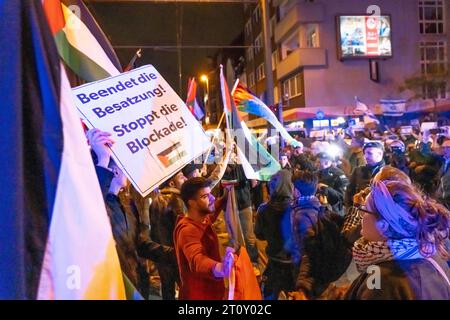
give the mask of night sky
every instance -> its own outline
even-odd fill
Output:
[[[127,65],[140,45],[155,46],[175,46],[177,42],[177,28],[182,21],[181,44],[186,46],[207,45],[229,45],[244,30],[244,11],[243,4],[221,3],[171,3],[135,2],[105,1],[97,2],[92,0],[85,2],[114,47],[119,46],[136,46],[136,49],[124,49],[114,48],[123,66]],[[179,91],[177,50],[173,48],[169,49],[143,49],[143,57],[138,61],[137,66],[148,64],[153,64],[156,68],[175,90]],[[181,50],[182,64],[182,98],[186,95],[187,80],[189,76],[199,76],[208,66],[208,56],[213,56],[219,49],[191,48],[186,48]]]

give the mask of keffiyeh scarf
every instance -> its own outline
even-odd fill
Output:
[[[399,239],[401,240],[393,239],[385,241],[380,241],[374,242],[361,238],[355,242],[353,248],[353,257],[359,272],[366,272],[368,267],[371,265],[375,265],[385,261],[417,259],[424,258],[419,251],[419,246],[416,240],[411,238]]]

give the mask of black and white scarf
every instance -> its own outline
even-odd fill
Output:
[[[417,259],[424,258],[419,251],[419,246],[417,240],[411,238],[399,239],[390,239],[386,241],[369,241],[363,238],[361,238],[355,242],[353,248],[353,257],[359,272],[366,272],[368,267],[385,261]]]

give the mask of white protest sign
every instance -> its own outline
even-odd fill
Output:
[[[73,95],[80,117],[86,120],[87,127],[96,128],[111,133],[115,143],[111,149],[114,160],[122,169],[138,192],[143,196],[148,195],[153,189],[166,180],[188,163],[208,150],[211,144],[203,129],[180,98],[153,66],[147,65],[123,74],[87,84],[73,89]]]
[[[412,133],[413,131],[413,127],[411,126],[401,126],[400,129],[400,134],[404,135],[408,135]]]
[[[428,130],[437,128],[438,126],[437,127],[437,122],[423,122],[421,125],[421,132],[424,132]]]
[[[324,138],[326,135],[326,130],[312,130],[310,133],[310,138],[319,138],[317,139]]]

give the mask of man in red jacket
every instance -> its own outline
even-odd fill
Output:
[[[181,188],[181,196],[188,210],[187,215],[179,218],[174,233],[175,250],[177,258],[181,281],[180,299],[193,300],[220,300],[225,298],[225,288],[223,278],[228,276],[231,270],[233,262],[233,248],[227,248],[223,262],[220,256],[218,238],[211,225],[217,217],[225,203],[225,196],[215,202],[209,186],[210,182],[206,178],[198,177],[187,180]]]

